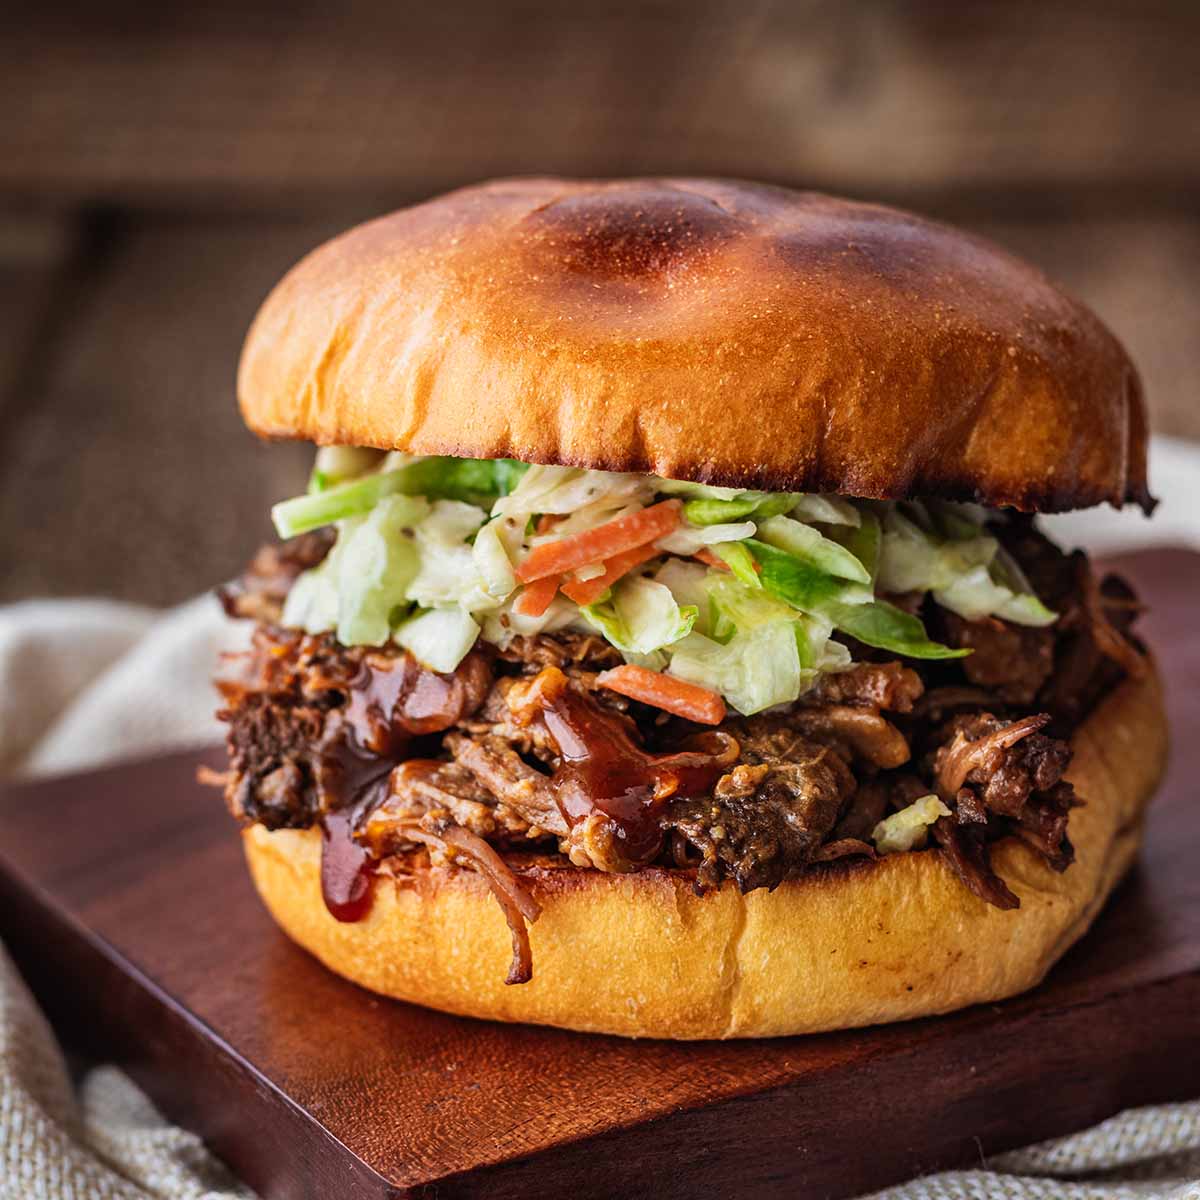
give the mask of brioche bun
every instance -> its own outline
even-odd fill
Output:
[[[380,878],[369,915],[359,923],[339,923],[325,910],[320,887],[321,834],[316,830],[267,832],[258,825],[244,831],[245,850],[256,886],[280,927],[333,971],[377,993],[459,1014],[639,1037],[694,1039],[790,1035],[915,1018],[1005,998],[1035,985],[1089,925],[1137,852],[1144,806],[1158,783],[1166,755],[1166,730],[1160,685],[1154,672],[1118,687],[1075,733],[1070,777],[1086,803],[1070,816],[1077,861],[1061,875],[1015,837],[994,846],[993,865],[1021,899],[1021,908],[1002,912],[970,894],[937,851],[898,854],[876,861],[843,859],[768,891],[741,895],[732,883],[702,897],[694,894],[689,873],[652,867],[627,876],[509,858],[544,910],[531,929],[534,978],[518,988],[502,983],[511,950],[505,920],[480,875],[435,867],[402,882]]]
[[[467,188],[354,228],[308,255],[272,292],[254,322],[240,362],[239,393],[244,419],[259,435],[410,451],[633,471],[749,488],[835,492],[862,497],[938,496],[1045,511],[1132,500],[1147,506],[1144,411],[1138,375],[1120,345],[1089,310],[1059,292],[1037,271],[977,237],[892,209],[752,183],[691,179],[600,182],[520,178]]]

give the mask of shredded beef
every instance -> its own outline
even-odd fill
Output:
[[[807,740],[793,730],[778,730],[769,741],[760,738],[753,747],[743,742],[744,762],[719,781],[711,797],[674,802],[667,815],[668,826],[677,831],[701,854],[696,881],[701,889],[718,885],[724,875],[732,876],[743,893],[761,887],[773,888],[808,864],[833,827],[845,799],[855,786],[852,774],[838,753]]]
[[[1067,829],[1070,810],[1077,804],[1073,788],[1069,783],[1061,782],[1041,794],[1032,796],[1021,812],[1013,832],[1042,854],[1053,868],[1059,871],[1065,870],[1074,859],[1074,850],[1067,835]]]
[[[876,777],[860,782],[832,832],[831,837],[837,840],[868,840],[876,826],[886,815],[893,792],[893,779]]]
[[[1034,706],[1053,715],[1056,728],[1067,734],[1124,675],[1139,677],[1146,667],[1130,628],[1140,608],[1130,586],[1113,574],[1097,582],[1088,557],[1079,549],[1065,556],[1028,518],[1015,518],[992,529],[1024,571],[1037,595],[1059,616],[1053,628],[1054,645],[1053,668],[1035,700]]]
[[[911,755],[909,744],[899,729],[876,710],[856,706],[831,704],[815,707],[798,706],[786,719],[787,723],[813,739],[833,746],[849,761],[863,760],[876,768],[895,768],[908,761]]]
[[[332,529],[320,529],[277,544],[267,544],[260,549],[242,576],[218,589],[217,594],[229,616],[267,623],[277,622],[281,615],[284,602],[296,578],[304,571],[320,564],[332,548],[336,536]]]
[[[1077,800],[1064,779],[1071,731],[1108,688],[1143,665],[1129,628],[1139,606],[1126,585],[1111,577],[1097,584],[1085,555],[1063,555],[1024,518],[1012,518],[993,530],[1059,619],[1051,628],[1031,629],[992,619],[968,622],[915,594],[891,599],[926,618],[935,634],[973,654],[949,663],[902,663],[881,651],[850,643],[855,665],[824,676],[790,709],[730,719],[708,732],[596,686],[597,675],[623,660],[600,636],[570,631],[512,639],[502,650],[480,644],[450,675],[429,671],[399,648],[344,648],[331,635],[307,636],[277,628],[284,601],[298,573],[322,561],[334,539],[325,532],[263,549],[242,578],[222,592],[229,613],[258,621],[253,651],[232,662],[222,682],[230,757],[226,796],[236,817],[274,829],[310,827],[335,811],[352,808],[355,835],[376,860],[451,863],[477,870],[488,879],[514,932],[513,980],[529,977],[527,922],[537,909],[495,848],[535,847],[605,871],[628,871],[655,860],[689,871],[701,890],[731,879],[742,891],[774,887],[814,865],[850,855],[873,857],[872,832],[883,817],[934,790],[952,811],[933,827],[933,843],[970,890],[1001,909],[1020,903],[990,865],[990,848],[1000,837],[1018,837],[1060,871],[1070,863],[1069,814]],[[631,827],[591,800],[578,762],[558,744],[566,729],[579,744],[607,746],[648,780],[642,800],[656,825],[635,846]],[[562,710],[552,718],[551,686]]]
[[[967,888],[984,901],[1001,909],[1019,908],[1020,900],[991,868],[989,849],[983,826],[961,824],[943,816],[933,826],[934,837],[950,865]]]
[[[505,738],[490,734],[474,737],[454,732],[446,736],[445,745],[461,767],[467,771],[485,788],[498,806],[515,814],[523,821],[528,836],[536,837],[540,834],[566,835],[569,831],[557,804],[549,776],[530,766]]]
[[[227,744],[233,772],[225,790],[232,813],[242,821],[262,823],[268,829],[312,826],[325,812],[353,804],[367,785],[377,784],[392,769],[387,754],[405,758],[418,737],[440,732],[475,711],[492,683],[488,654],[474,649],[451,675],[428,671],[401,649],[342,648],[330,635],[308,636],[260,626],[249,652],[234,657],[218,684],[226,704],[218,715],[228,723]]]
[[[1031,705],[1052,673],[1055,636],[1051,629],[1020,626],[994,618],[969,621],[943,609],[940,633],[945,643],[958,648],[968,648],[973,652],[962,660],[962,668],[969,682],[989,691],[995,697],[1010,704]]]
[[[933,755],[933,766],[937,788],[943,799],[957,798],[964,785],[971,785],[987,809],[1001,816],[1018,817],[1032,794],[1049,790],[1058,784],[1070,760],[1070,749],[1064,742],[1037,733],[1050,721],[1048,715],[1031,716],[1015,721],[1003,721],[988,712],[953,718],[943,730],[945,742]]]
[[[814,688],[801,699],[805,705],[822,704],[862,704],[900,713],[909,713],[924,691],[924,686],[917,672],[896,661],[880,663],[858,663],[846,670],[821,676]]]
[[[494,836],[498,829],[493,799],[470,772],[456,763],[422,759],[412,759],[400,764],[391,774],[386,798],[371,810],[360,829],[360,839],[370,844],[378,858],[393,852],[403,839],[398,833],[406,825],[432,811],[444,813],[461,826],[480,836]]]
[[[598,635],[565,631],[552,635],[517,636],[499,653],[501,658],[519,667],[524,674],[535,674],[547,666],[553,666],[570,674],[572,668],[595,673],[620,665],[624,660],[617,649]]]

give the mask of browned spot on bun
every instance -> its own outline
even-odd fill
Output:
[[[600,280],[631,280],[660,277],[672,271],[701,263],[708,255],[735,236],[742,226],[712,201],[685,191],[645,186],[627,189],[613,199],[603,193],[566,196],[532,212],[525,220],[532,230],[546,235],[533,257],[544,257],[547,269],[559,268]]]

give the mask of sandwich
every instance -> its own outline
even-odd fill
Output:
[[[458,1014],[633,1036],[687,1039],[791,1035],[939,1014],[1030,989],[1087,929],[1136,854],[1144,809],[1162,772],[1167,732],[1154,662],[1134,631],[1140,604],[1129,585],[1045,536],[1036,515],[1105,503],[1150,509],[1142,385],[1123,348],[1094,315],[1029,266],[974,236],[886,207],[747,183],[693,179],[592,182],[525,178],[470,187],[362,225],[312,252],[267,297],[246,339],[237,382],[242,415],[255,434],[317,446],[309,489],[272,509],[278,535],[220,595],[230,616],[252,624],[251,648],[224,661],[218,676],[230,763],[219,776],[259,894],[282,930],[334,971],[376,993]]]

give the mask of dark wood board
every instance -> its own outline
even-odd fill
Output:
[[[1195,1048],[1200,1035],[1200,817],[1194,782],[1200,762],[1200,623],[1192,617],[1200,583],[1200,554],[1158,550],[1123,563],[1153,607],[1144,624],[1166,674],[1176,743],[1168,779],[1151,815],[1142,860],[1090,934],[1035,992],[1005,1003],[905,1025],[797,1039],[710,1044],[638,1042],[458,1019],[373,997],[326,972],[278,933],[253,896],[236,838],[215,794],[194,784],[195,754],[5,790],[0,796],[0,933],[66,1041],[82,1052],[117,1060],[150,1092],[168,1115],[197,1130],[265,1198],[572,1195],[842,1197],[1091,1124],[1124,1107],[1200,1094]]]

